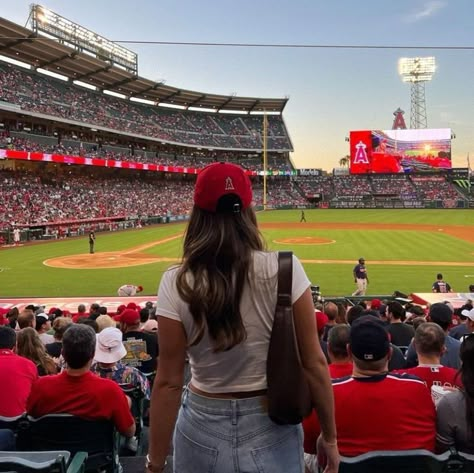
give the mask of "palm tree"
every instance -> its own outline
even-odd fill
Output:
[[[342,167],[348,167],[350,162],[350,157],[351,156],[347,155],[343,157],[339,160],[339,165]]]

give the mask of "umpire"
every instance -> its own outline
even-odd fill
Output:
[[[95,239],[96,239],[94,231],[90,231],[89,236],[89,244],[90,254],[92,254],[94,253],[94,249]]]

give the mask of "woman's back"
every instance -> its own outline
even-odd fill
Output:
[[[211,339],[206,329],[201,340],[196,344],[188,348],[192,377],[192,384],[197,388],[208,393],[257,391],[266,388],[266,362],[276,303],[277,291],[278,253],[272,252],[254,251],[252,255],[252,269],[250,273],[250,282],[245,282],[240,305],[240,311],[246,332],[246,339],[229,350],[215,353]],[[162,316],[182,322],[188,339],[192,340],[196,335],[197,329],[187,303],[179,297],[176,287],[176,278],[179,268],[173,268],[164,274],[158,296],[157,312]],[[299,261],[293,256],[293,279],[292,302],[296,301],[307,288],[310,283]]]
[[[440,401],[437,408],[437,443],[440,450],[445,450],[451,447],[455,447],[459,451],[467,453],[474,454],[474,441],[472,438],[467,419],[465,395],[462,391],[457,391],[446,394]]]

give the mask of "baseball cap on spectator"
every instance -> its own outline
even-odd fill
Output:
[[[240,202],[238,210],[248,208],[251,204],[253,197],[251,183],[243,168],[237,165],[229,163],[214,163],[204,168],[198,175],[196,182],[194,194],[194,204],[201,209],[210,212],[214,213],[219,210],[219,202],[222,197],[230,195],[236,196]],[[233,211],[236,210],[234,201]],[[222,210],[230,210],[227,208],[222,208]]]
[[[120,315],[120,322],[125,324],[128,325],[135,325],[140,323],[140,316],[138,311],[131,309],[125,309]]]
[[[6,319],[6,314],[8,313],[8,309],[6,309],[0,308],[0,326],[9,324],[9,321],[7,317]]]
[[[355,320],[351,327],[350,334],[350,345],[353,356],[362,361],[376,361],[381,359],[388,354],[390,347],[390,342],[388,334],[383,325],[380,321],[371,315],[367,315]]]
[[[454,313],[454,307],[452,303],[446,300],[445,302],[444,300],[444,304],[448,306],[451,310],[452,313]]]
[[[117,306],[116,314],[118,315],[122,313],[122,312],[128,307],[124,304]]]
[[[126,308],[129,309],[136,310],[140,307],[136,304],[137,303],[131,302],[127,304]]]
[[[96,349],[94,358],[96,362],[105,363],[114,363],[120,360],[126,355],[127,351],[124,346],[122,340],[122,332],[118,329],[113,327],[109,327],[102,330],[96,337]]]
[[[49,315],[53,314],[56,310],[59,310],[55,307],[51,307],[48,312]]]
[[[324,328],[327,324],[329,320],[326,314],[325,313],[318,310],[316,310],[315,313],[316,318],[317,330],[320,337],[324,332]]]
[[[143,331],[150,332],[155,331],[158,329],[158,325],[157,321],[153,319],[150,319],[146,321],[142,328]]]
[[[40,313],[35,314],[35,316],[37,319],[40,318],[45,319],[43,320],[47,321],[49,320],[49,316],[46,313],[42,312]]]
[[[436,303],[430,306],[429,312],[429,316],[432,322],[438,323],[447,324],[451,323],[453,313],[451,309],[447,304],[443,303]]]
[[[461,314],[462,315],[468,318],[472,321],[474,321],[474,309],[468,310],[466,309],[462,311]]]
[[[381,299],[373,299],[370,305],[371,309],[376,310],[378,311],[380,308],[382,304],[380,300]]]

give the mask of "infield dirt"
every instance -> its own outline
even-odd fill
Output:
[[[99,252],[92,254],[79,254],[49,259],[43,262],[47,266],[59,268],[78,269],[116,268],[142,265],[163,262],[178,262],[179,258],[168,258],[147,254],[142,251],[182,237],[181,233],[167,238],[131,248],[127,250],[118,252]],[[331,223],[302,223],[296,225],[300,228],[315,229],[360,230],[367,228],[374,230],[396,230],[434,232],[441,232],[474,244],[474,233],[469,227],[457,226],[424,225],[402,224],[385,224],[381,223],[373,224]],[[412,260],[406,261],[394,261],[370,260],[371,265],[403,265],[426,266],[474,266],[474,262],[468,262],[416,261]],[[301,245],[331,244],[334,240],[310,237],[278,239],[278,243]],[[296,224],[281,223],[262,223],[259,228],[266,229],[294,229]],[[327,260],[302,259],[302,263],[352,264],[353,260]]]

